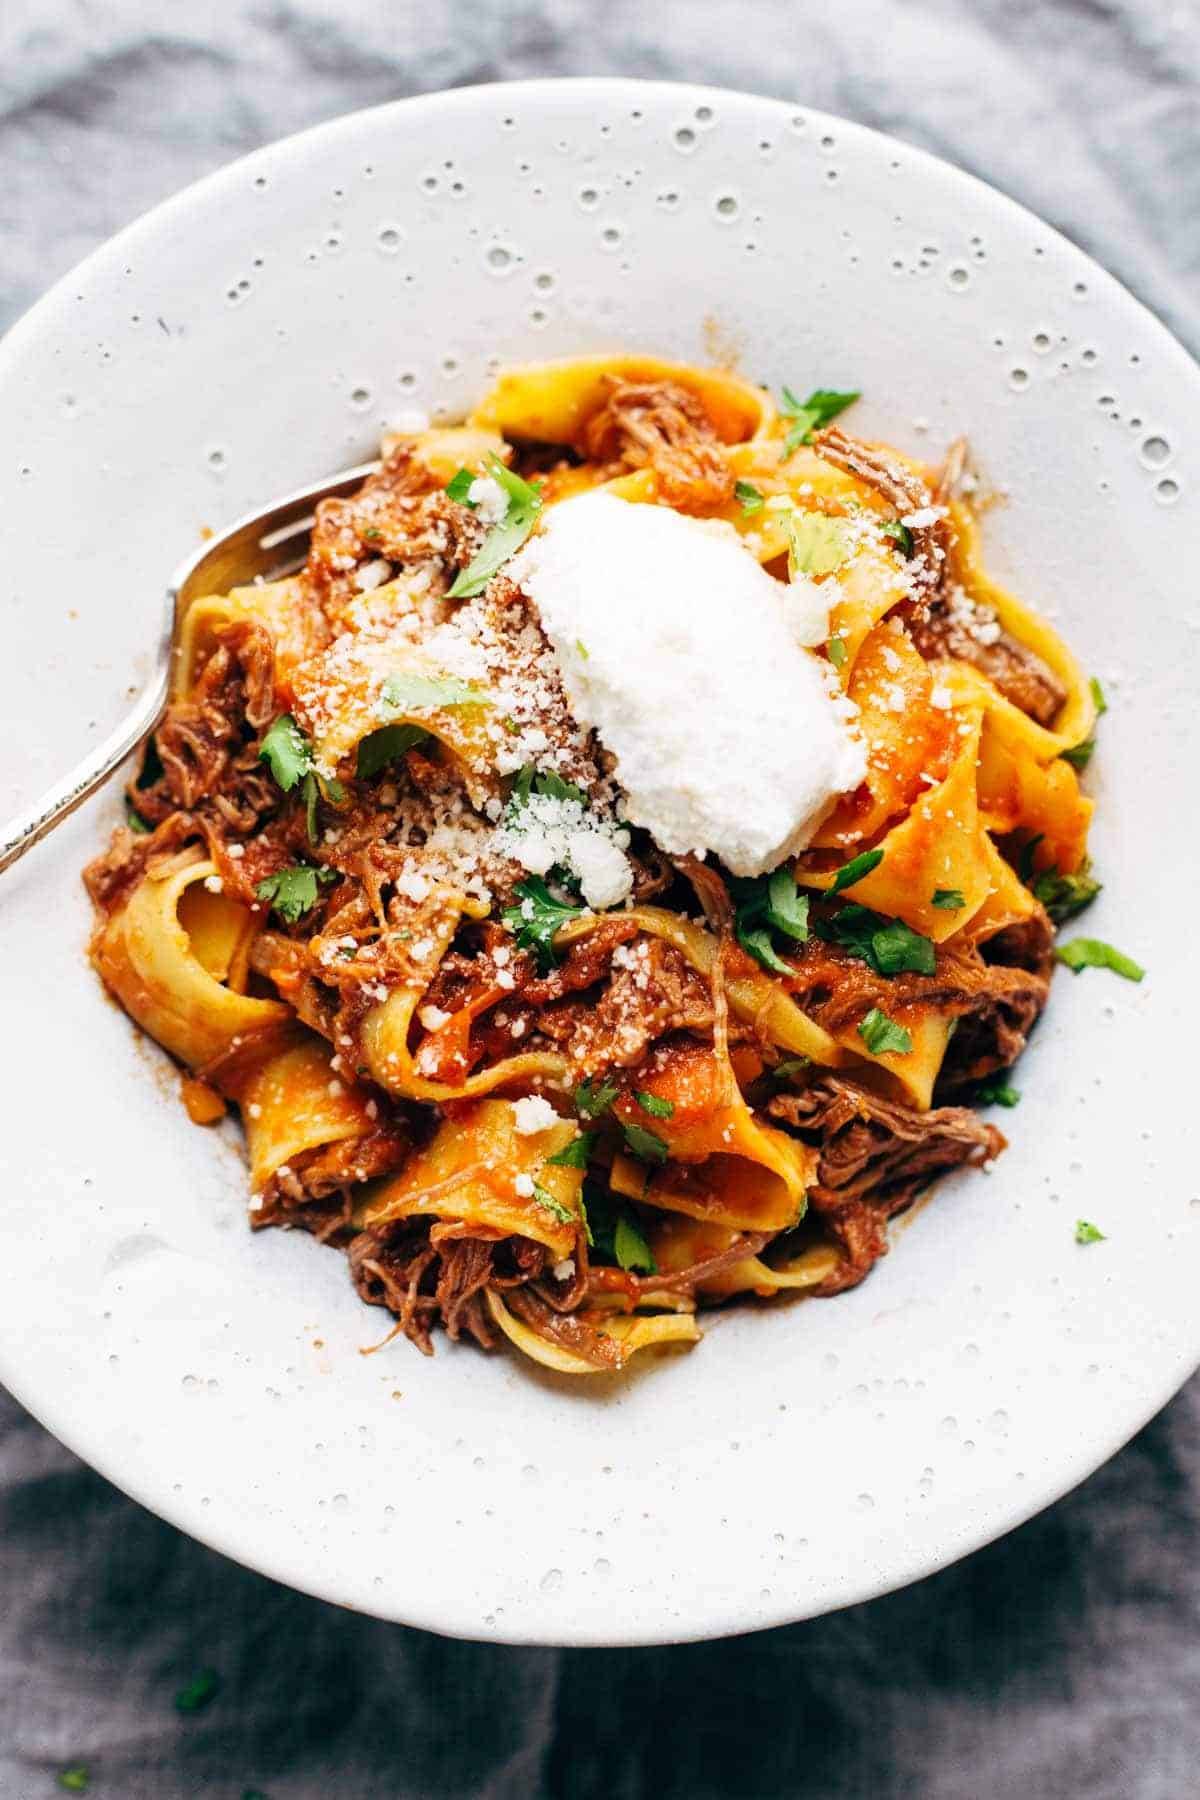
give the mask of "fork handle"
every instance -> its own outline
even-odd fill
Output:
[[[124,719],[98,747],[24,813],[0,826],[0,873],[10,867],[96,791],[162,717],[168,699],[169,671],[165,664],[154,675]]]

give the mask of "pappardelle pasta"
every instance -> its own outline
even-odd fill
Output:
[[[1006,1077],[1047,1000],[1057,924],[1089,903],[1088,800],[1079,787],[1103,698],[1047,624],[985,574],[964,445],[930,468],[842,429],[854,393],[770,394],[732,374],[626,355],[520,368],[505,374],[465,423],[394,433],[359,494],[321,503],[302,572],[196,601],[181,622],[173,698],[128,790],[128,824],[86,874],[97,912],[92,960],[118,1002],[184,1067],[183,1099],[198,1124],[238,1111],[249,1157],[252,1224],[303,1228],[346,1251],[358,1292],[426,1352],[435,1326],[489,1348],[504,1339],[551,1370],[580,1375],[618,1370],[639,1351],[697,1340],[697,1312],[740,1295],[833,1295],[860,1281],[886,1249],[888,1221],[947,1169],[991,1163],[1005,1139],[970,1103],[1016,1099]]]

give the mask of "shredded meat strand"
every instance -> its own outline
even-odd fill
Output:
[[[673,381],[635,381],[609,375],[605,401],[585,424],[582,445],[585,455],[601,463],[617,462],[630,469],[651,468],[657,476],[661,498],[681,510],[699,512],[717,508],[733,498],[735,477],[709,417],[697,394]]]

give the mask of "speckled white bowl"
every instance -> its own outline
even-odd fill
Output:
[[[144,1504],[236,1559],[339,1603],[442,1631],[515,1642],[638,1643],[716,1635],[794,1620],[913,1581],[1010,1528],[1091,1472],[1161,1405],[1200,1359],[1200,1229],[1190,1048],[1196,1014],[1196,658],[1200,553],[1200,381],[1193,363],[1149,315],[1070,244],[983,185],[909,148],[836,119],[725,91],[592,80],[495,87],[432,96],[349,117],[244,159],[151,213],[64,280],[0,345],[0,518],[6,697],[0,720],[0,815],[30,798],[112,723],[143,670],[165,575],[201,530],[370,451],[378,431],[405,406],[460,411],[503,361],[628,345],[699,359],[732,352],[756,378],[863,389],[853,426],[925,452],[968,430],[987,474],[1011,496],[986,527],[993,566],[1054,617],[1110,691],[1093,774],[1103,895],[1086,924],[1150,966],[1140,989],[1101,972],[1063,976],[1018,1079],[1024,1098],[995,1174],[945,1181],[864,1287],[836,1301],[745,1308],[712,1318],[702,1347],[614,1382],[564,1383],[516,1360],[443,1345],[429,1362],[401,1342],[363,1358],[387,1322],[355,1299],[341,1258],[300,1235],[249,1233],[237,1134],[189,1125],[168,1062],[106,1001],[83,959],[89,917],[77,874],[119,813],[114,789],[0,882],[6,1180],[0,1214],[0,1375],[53,1431]],[[1077,1248],[1076,1216],[1100,1222],[1108,1241]]]

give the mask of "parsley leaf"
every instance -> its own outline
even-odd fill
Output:
[[[317,839],[317,808],[319,793],[317,778],[314,772],[310,770],[305,776],[302,785],[302,793],[305,805],[306,823],[306,832],[310,844],[315,844]]]
[[[932,941],[914,931],[899,919],[892,919],[877,929],[871,936],[872,960],[879,973],[888,978],[902,972],[915,972],[929,975],[936,972],[935,950]]]
[[[1037,833],[1030,837],[1021,848],[1017,865],[1018,877],[1024,885],[1031,886],[1035,875],[1034,857],[1037,847],[1044,839],[1044,833]]]
[[[1107,1236],[1093,1223],[1081,1219],[1076,1222],[1075,1231],[1075,1240],[1077,1244],[1086,1245],[1105,1240]]]
[[[827,642],[827,653],[830,661],[839,672],[845,665],[847,654],[845,642],[840,636],[834,635]]]
[[[468,497],[470,489],[476,478],[472,471],[461,466],[444,489],[449,498],[461,504],[472,505]]]
[[[1032,891],[1055,923],[1062,923],[1078,914],[1091,904],[1101,890],[1102,884],[1089,874],[1090,865],[1086,863],[1075,874],[1065,875],[1053,868],[1045,871],[1033,881]]]
[[[963,909],[965,905],[965,899],[961,890],[939,888],[934,891],[932,898],[932,905],[937,909],[955,911]]]
[[[831,886],[826,892],[829,897],[838,894],[863,879],[883,862],[884,853],[880,848],[861,853],[839,869]]]
[[[382,726],[361,740],[358,744],[356,774],[361,779],[371,778],[408,751],[427,740],[430,734],[422,727],[411,723]]]
[[[539,1205],[548,1211],[560,1222],[575,1225],[580,1223],[580,1216],[564,1205],[545,1187],[534,1181],[533,1186],[533,1196]]]
[[[213,1669],[202,1669],[196,1673],[183,1689],[176,1694],[174,1703],[177,1711],[183,1714],[190,1714],[200,1711],[214,1699],[220,1688],[220,1677]]]
[[[526,763],[518,773],[510,793],[507,811],[510,819],[526,806],[531,796],[536,795],[562,801],[566,800],[573,801],[582,807],[587,807],[587,797],[583,790],[575,784],[567,782],[553,770],[535,773],[533,765]]]
[[[657,1273],[657,1263],[641,1230],[628,1212],[622,1212],[617,1219],[613,1235],[613,1249],[617,1261],[622,1270],[641,1272],[649,1274]]]
[[[1092,759],[1096,746],[1094,733],[1074,746],[1065,749],[1059,753],[1060,760],[1066,761],[1079,771],[1085,769]]]
[[[546,1159],[548,1166],[576,1168],[582,1169],[587,1167],[588,1159],[598,1134],[594,1132],[580,1132],[555,1154]]]
[[[1139,982],[1144,978],[1145,970],[1132,959],[1101,940],[1089,938],[1077,938],[1055,949],[1055,958],[1076,973],[1088,967],[1108,969],[1128,980]]]
[[[769,1074],[774,1080],[784,1080],[789,1079],[793,1076],[807,1071],[811,1066],[811,1059],[806,1056],[798,1056],[780,1061],[770,1069]]]
[[[789,975],[795,972],[775,951],[770,935],[771,927],[798,942],[804,942],[808,936],[808,897],[799,893],[794,875],[786,866],[773,872],[769,877],[734,881],[733,888],[736,901],[735,934],[743,949],[770,972]]]
[[[803,573],[816,577],[826,576],[845,564],[850,552],[843,525],[839,519],[820,512],[789,513],[785,519],[788,541],[788,568],[790,577]]]
[[[910,557],[913,550],[913,539],[911,530],[898,518],[886,522],[882,528],[882,535],[896,544],[904,557]]]
[[[126,795],[124,802],[126,822],[130,830],[139,835],[147,834],[152,830],[151,826],[136,809],[130,799]]]
[[[749,516],[758,512],[764,506],[764,496],[754,484],[744,480],[740,480],[735,483],[735,498],[740,503],[743,514]]]
[[[871,1008],[857,1027],[857,1032],[872,1055],[891,1053],[906,1054],[912,1050],[912,1036],[905,1028],[897,1024],[878,1008]]]
[[[575,1090],[574,1100],[577,1111],[583,1116],[592,1119],[598,1118],[608,1111],[619,1090],[615,1084],[603,1084],[597,1088],[595,1084],[595,1078],[589,1077],[580,1083]]]
[[[542,877],[531,876],[514,887],[518,902],[505,909],[502,916],[505,924],[514,934],[519,947],[533,950],[536,954],[539,970],[543,974],[555,965],[556,959],[553,946],[554,934],[569,920],[580,915],[582,908],[562,904],[554,899]]]
[[[629,1149],[633,1156],[644,1162],[660,1165],[667,1161],[669,1153],[667,1144],[654,1133],[639,1125],[622,1121],[622,1129]]]
[[[87,1792],[90,1780],[90,1772],[85,1765],[76,1765],[61,1771],[58,1776],[58,1785],[64,1790],[75,1793]]]
[[[976,1103],[981,1105],[998,1104],[1008,1108],[1013,1108],[1019,1103],[1020,1093],[1007,1082],[1001,1074],[979,1083],[974,1096]]]
[[[480,549],[464,569],[460,571],[448,592],[447,598],[467,598],[479,594],[500,568],[528,537],[544,504],[538,490],[511,471],[494,455],[488,459],[488,472],[508,494],[508,506],[503,520],[489,531]]]
[[[311,743],[300,730],[290,714],[283,714],[276,718],[264,736],[259,751],[259,759],[268,763],[272,775],[278,786],[285,792],[291,792],[302,779],[312,771],[312,752]]]
[[[387,705],[398,710],[441,708],[472,704],[490,703],[486,690],[454,676],[430,676],[412,672],[402,672],[386,678],[382,687],[382,698]]]
[[[1099,680],[1094,676],[1089,679],[1089,687],[1097,717],[1103,716],[1108,711],[1108,705],[1103,689]]]
[[[650,1116],[661,1119],[668,1119],[674,1116],[675,1103],[645,1090],[635,1090],[635,1099],[640,1108]]]
[[[299,865],[295,865],[263,879],[255,888],[257,897],[270,904],[275,912],[287,923],[296,923],[302,915],[316,906],[319,891],[318,884],[336,880],[335,870]]]
[[[814,390],[802,403],[786,385],[782,390],[781,411],[791,422],[780,459],[787,460],[801,444],[810,442],[813,431],[823,427],[860,397],[859,392],[840,392],[832,390]]]

